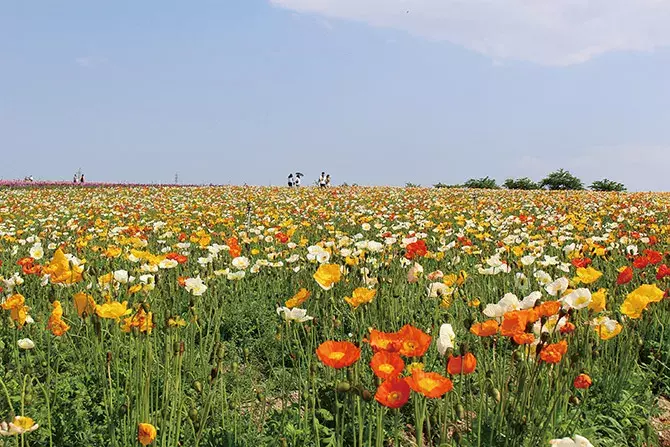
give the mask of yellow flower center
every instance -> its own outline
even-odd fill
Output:
[[[328,353],[328,358],[332,360],[339,360],[343,358],[345,354],[344,352],[339,351],[337,352],[333,352],[329,354]]]
[[[394,391],[390,393],[389,392],[388,399],[391,402],[395,402],[401,399],[402,397],[402,393],[395,391]]]
[[[379,370],[386,374],[389,374],[393,372],[394,371],[394,367],[390,364],[383,364],[379,366]]]
[[[437,387],[439,384],[439,382],[433,379],[429,378],[421,378],[418,383],[421,388],[425,390],[430,391]]]
[[[34,420],[31,417],[17,416],[13,424],[25,430],[27,430],[31,428],[34,424]]]

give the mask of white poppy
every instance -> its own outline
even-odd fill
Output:
[[[437,348],[440,355],[444,356],[447,350],[451,348],[453,349],[456,336],[451,325],[446,323],[441,325],[439,333],[439,337],[437,341]]]

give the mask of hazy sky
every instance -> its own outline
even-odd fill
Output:
[[[300,169],[312,182],[323,169],[331,173],[334,183],[385,184],[461,182],[471,177],[527,176],[538,180],[554,168],[567,168],[587,182],[605,177],[621,181],[634,190],[670,190],[670,0],[567,0],[558,2],[518,0],[227,0],[214,1],[116,0],[110,1],[5,1],[0,3],[0,178],[69,179],[80,166],[91,181],[171,182],[178,171],[181,182],[284,184],[287,173]]]

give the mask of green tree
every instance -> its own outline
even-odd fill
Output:
[[[621,183],[617,182],[607,179],[595,181],[591,184],[590,188],[595,191],[620,192],[626,190],[625,186]]]
[[[540,187],[537,183],[526,177],[517,179],[510,178],[506,179],[503,185],[506,189],[527,190],[533,190],[540,189]]]
[[[552,190],[583,190],[584,186],[581,180],[562,168],[547,175],[540,183],[540,187]]]
[[[470,179],[462,185],[467,188],[484,189],[497,189],[499,188],[497,184],[495,179],[489,178],[487,175],[487,177],[476,179]]]

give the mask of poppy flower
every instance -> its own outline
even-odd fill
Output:
[[[118,320],[121,317],[127,315],[133,311],[127,308],[127,301],[122,302],[118,302],[114,301],[116,302],[111,302],[100,305],[96,305],[96,313],[99,317],[107,319],[114,319]]]
[[[157,435],[157,431],[155,427],[151,424],[147,423],[140,423],[138,426],[138,441],[144,446],[150,445],[155,439]]]
[[[647,249],[643,251],[644,256],[647,258],[650,264],[656,265],[661,263],[663,259],[663,255],[656,251]]]
[[[372,301],[376,294],[376,290],[360,287],[354,290],[351,297],[345,297],[344,300],[350,305],[356,309],[359,305],[368,303]]]
[[[459,356],[455,357],[452,355],[449,360],[447,367],[447,372],[452,375],[456,375],[461,374],[466,375],[470,374],[474,372],[477,364],[477,361],[475,357],[472,353],[467,353],[463,356]]]
[[[512,338],[515,343],[519,345],[532,344],[535,340],[535,335],[532,333],[521,333],[523,334],[518,334],[513,336]]]
[[[560,333],[566,335],[564,334],[569,334],[575,331],[576,328],[574,324],[570,322],[566,322],[560,329]]]
[[[405,325],[397,332],[401,343],[400,354],[407,357],[419,357],[425,354],[429,347],[432,339],[432,337],[419,329],[410,325]]]
[[[350,366],[356,362],[360,357],[361,350],[351,342],[345,341],[331,341],[333,340],[324,342],[317,348],[316,352],[317,356],[321,362],[330,367],[338,369]]]
[[[290,299],[285,302],[285,306],[289,308],[298,307],[307,300],[310,296],[310,292],[306,289],[302,288]]]
[[[435,372],[426,372],[418,370],[415,370],[410,377],[405,379],[412,390],[429,398],[438,398],[442,396],[453,389],[453,384],[451,380]]]
[[[576,270],[577,277],[582,283],[586,284],[590,284],[596,281],[602,276],[602,272],[597,270],[592,267],[583,267]]]
[[[548,345],[543,347],[540,353],[540,357],[544,362],[553,364],[558,363],[562,359],[563,355],[567,353],[567,343],[565,340],[561,340],[560,342]]]
[[[340,281],[341,276],[340,267],[335,264],[321,264],[313,276],[317,283],[325,290],[330,290],[333,286],[335,284]]]
[[[398,353],[384,351],[380,351],[374,354],[370,362],[370,366],[377,377],[385,380],[394,377],[398,377],[402,372],[405,366],[404,362]]]
[[[60,302],[55,300],[52,304],[53,309],[47,323],[47,328],[56,336],[61,336],[65,334],[70,328],[62,319],[63,314],[63,310]]]
[[[375,399],[382,405],[394,409],[399,408],[406,404],[409,399],[410,393],[410,387],[404,379],[392,378],[385,381],[379,386],[375,395]]]
[[[470,332],[477,336],[484,337],[495,335],[498,332],[499,326],[497,321],[493,319],[480,323],[476,323],[470,328]]]
[[[602,288],[592,294],[592,299],[588,307],[591,310],[596,313],[601,312],[606,309],[606,297],[607,289]]]
[[[398,333],[390,333],[379,331],[375,329],[372,329],[368,340],[366,340],[370,345],[374,352],[382,351],[397,352],[401,350],[401,341]]]
[[[632,280],[633,278],[633,269],[629,266],[621,270],[618,276],[616,281],[617,285],[621,285],[626,284]]]
[[[559,301],[548,301],[540,304],[536,309],[541,317],[550,317],[557,314],[560,310],[561,304]]]
[[[573,384],[575,388],[580,389],[588,389],[592,384],[592,379],[586,374],[581,373],[574,380]]]
[[[639,256],[634,259],[633,263],[633,267],[634,267],[638,269],[643,269],[649,265],[650,263],[649,259],[645,256]]]
[[[416,241],[411,243],[406,246],[406,250],[405,257],[410,260],[412,260],[418,257],[422,257],[426,255],[428,250],[425,241],[421,240]]]
[[[534,309],[529,309],[525,310],[506,312],[503,316],[503,321],[500,329],[503,336],[511,337],[525,332],[528,323],[532,323],[539,319],[538,312]]]
[[[571,260],[572,265],[577,268],[583,268],[588,267],[592,262],[591,258],[586,257],[588,258],[575,258]]]
[[[661,264],[663,265],[660,265],[657,271],[656,278],[659,281],[664,279],[665,277],[670,276],[670,268],[665,264]]]

